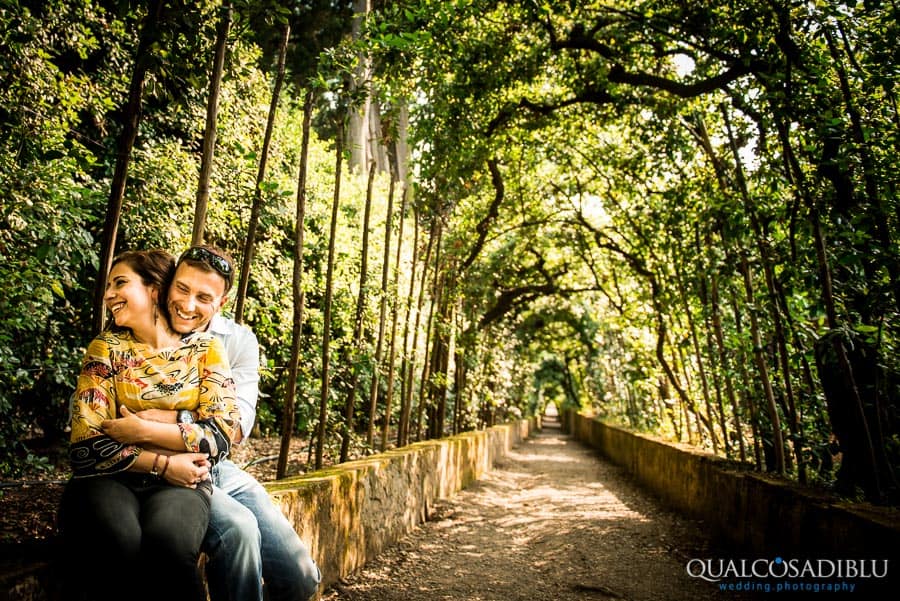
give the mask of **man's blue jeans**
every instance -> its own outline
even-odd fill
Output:
[[[322,576],[308,550],[290,524],[258,481],[230,461],[226,460],[218,463],[211,472],[216,489],[212,497],[209,526],[202,546],[209,558],[206,567],[210,596],[213,601],[254,601],[263,599],[261,580],[265,581],[267,597],[270,601],[305,601],[314,594]]]

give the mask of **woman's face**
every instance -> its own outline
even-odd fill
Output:
[[[157,293],[156,289],[144,284],[139,275],[133,271],[131,267],[124,262],[120,262],[115,265],[110,272],[104,298],[105,305],[110,312],[117,326],[138,329],[152,325],[153,321],[153,310],[156,303]]]

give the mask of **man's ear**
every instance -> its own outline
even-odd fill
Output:
[[[218,306],[216,310],[219,311],[223,308],[228,301],[228,297],[226,292],[221,298],[218,304]]]

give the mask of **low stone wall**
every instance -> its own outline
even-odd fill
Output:
[[[540,426],[539,419],[530,419],[443,439],[421,442],[364,459],[342,464],[330,469],[266,484],[266,488],[308,545],[323,574],[322,590],[351,574],[425,520],[436,500],[449,497],[488,472],[496,461]]]
[[[851,504],[791,482],[739,468],[731,462],[685,445],[667,442],[603,423],[569,410],[564,416],[563,429],[577,440],[595,448],[611,461],[625,468],[640,483],[670,505],[686,514],[704,521],[719,538],[741,549],[766,556],[771,554],[839,558],[893,558],[900,547],[900,511],[863,504]]]
[[[434,501],[451,496],[489,471],[496,460],[541,427],[539,418],[532,418],[439,440],[426,441],[298,477],[265,484],[273,499],[279,505],[308,545],[323,574],[322,590],[353,572],[426,519]],[[34,545],[25,545],[18,560],[0,570],[0,601],[60,600],[53,565],[56,541],[42,541]]]

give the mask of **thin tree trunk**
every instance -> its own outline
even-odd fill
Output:
[[[676,279],[685,315],[688,322],[688,326],[700,376],[702,392],[710,424],[714,423],[714,414],[711,402],[708,380],[697,333],[697,329],[685,288],[683,275],[680,268],[676,265]],[[720,411],[721,425],[724,439],[725,453],[729,454],[729,445],[727,439],[727,432],[724,421],[724,416]],[[711,426],[710,435],[714,453],[718,455],[718,442],[715,430]]]
[[[792,446],[797,463],[800,482],[806,482],[805,461],[802,454],[802,437],[800,430],[799,417],[795,403],[790,365],[781,312],[788,310],[780,306],[775,287],[775,278],[772,267],[773,260],[754,206],[750,198],[739,153],[727,109],[722,105],[721,110],[728,134],[730,146],[734,160],[737,186],[750,220],[761,262],[763,267],[767,290],[767,297],[774,328],[774,334],[780,361],[784,390],[787,400],[788,427],[791,434]],[[789,464],[789,457],[784,458]]]
[[[428,432],[430,440],[443,437],[445,429],[446,409],[449,373],[450,337],[452,326],[452,305],[450,301],[451,275],[446,271],[442,274],[441,291],[439,298],[437,313],[435,317],[432,360],[432,376],[429,388],[429,415]]]
[[[313,90],[307,90],[304,101],[303,123],[300,161],[298,173],[292,287],[293,307],[293,325],[291,355],[285,399],[280,450],[276,474],[277,479],[286,477],[286,470],[294,424],[294,415],[296,403],[297,380],[299,375],[300,347],[302,335],[304,300],[303,279],[304,231],[310,128],[313,106]]]
[[[454,385],[455,391],[454,398],[453,417],[452,434],[456,435],[462,430],[462,426],[461,422],[464,416],[465,405],[464,400],[466,387],[467,373],[464,357],[463,349],[458,345],[453,354],[455,358],[454,363]],[[457,324],[457,332],[459,329],[459,324]],[[457,309],[457,315],[459,314]]]
[[[768,370],[761,346],[761,340],[756,315],[753,310],[754,303],[752,282],[749,270],[749,265],[745,254],[741,249],[740,268],[743,278],[751,322],[750,326],[754,349],[753,354],[755,362],[767,401],[768,413],[772,424],[773,447],[775,466],[776,471],[783,474],[785,467],[785,462],[782,433]],[[713,166],[720,189],[725,193],[730,190],[722,163],[714,151],[705,126],[701,118],[691,125],[690,130],[697,139]],[[743,199],[747,210],[753,212],[746,195]],[[722,108],[723,116],[727,121],[727,112]],[[738,320],[739,313],[735,306],[735,315]],[[766,259],[764,255],[761,260],[766,264]],[[757,426],[761,427],[760,422],[754,422]],[[759,236],[755,239],[759,242]],[[759,432],[756,439],[759,440]]]
[[[711,436],[713,427],[709,420],[703,417],[696,408],[693,402],[683,389],[677,378],[677,376],[665,356],[664,347],[667,336],[667,328],[659,306],[654,301],[654,311],[656,312],[657,328],[657,333],[656,356],[666,375],[671,386],[675,388],[679,398],[686,408],[690,409],[691,413],[693,413],[698,422],[698,433],[700,430],[700,425],[704,426]]]
[[[280,94],[283,84],[285,73],[286,54],[290,32],[290,25],[284,25],[279,52],[275,82],[269,109],[260,159],[254,190],[254,198],[242,255],[242,263],[236,295],[235,313],[234,318],[237,323],[242,323],[250,271],[254,255],[256,235],[262,206],[262,186],[265,176],[268,156]]]
[[[838,486],[851,488],[858,483],[864,488],[868,499],[880,501],[883,495],[882,479],[886,478],[891,482],[894,478],[889,468],[883,475],[879,467],[878,455],[883,456],[883,445],[874,442],[854,370],[843,342],[839,336],[833,336],[819,341],[823,344],[828,343],[832,349],[839,374],[823,374],[822,365],[818,371],[829,408],[829,416],[844,455],[841,467],[854,466],[838,473]],[[838,331],[839,324],[830,266],[817,203],[807,190],[803,172],[790,143],[788,125],[781,121],[776,121],[786,167],[786,176],[808,207],[819,272],[821,299],[825,308],[826,321],[831,332]]]
[[[297,171],[297,215],[295,219],[294,250],[294,271],[291,283],[294,305],[294,325],[291,337],[291,361],[288,371],[288,380],[284,398],[284,413],[281,426],[281,449],[278,455],[278,466],[275,473],[276,478],[281,479],[287,475],[287,461],[291,451],[291,438],[294,432],[294,411],[297,395],[297,379],[300,367],[300,340],[303,334],[303,223],[306,218],[306,175],[309,156],[309,130],[312,119],[313,93],[308,89],[303,104],[303,139],[300,146],[300,165]]]
[[[344,415],[344,428],[340,456],[340,463],[348,460],[350,442],[353,431],[355,406],[359,376],[359,358],[364,342],[364,314],[368,273],[369,228],[370,222],[374,179],[376,172],[376,166],[373,161],[369,167],[369,171],[362,232],[359,287],[354,324],[354,351],[351,358],[351,364],[352,374],[350,388],[346,401]]]
[[[420,324],[423,311],[425,291],[427,287],[429,266],[435,235],[436,220],[434,220],[430,229],[425,257],[422,263],[423,265],[418,298],[411,351],[410,369],[408,374],[407,391],[408,403],[411,413],[413,404],[413,392],[415,381],[415,370],[419,347],[418,342],[420,330]],[[421,441],[422,411],[423,401],[420,387],[420,393],[418,397],[416,426],[416,439]],[[424,347],[425,355],[423,359],[423,373],[427,362],[428,336],[430,332],[430,321],[426,325],[426,335]]]
[[[216,137],[217,120],[221,83],[223,74],[228,35],[230,30],[233,12],[231,2],[226,1],[222,7],[222,17],[217,27],[213,66],[210,78],[208,101],[199,180],[196,198],[192,238],[192,245],[203,244],[209,196],[209,184],[211,175]]]
[[[128,93],[128,99],[123,110],[123,126],[118,141],[115,167],[107,207],[101,242],[101,251],[97,280],[93,296],[93,315],[92,332],[94,336],[103,329],[105,321],[104,300],[107,280],[116,247],[118,226],[120,221],[129,165],[142,114],[142,98],[146,76],[153,62],[150,57],[153,45],[159,38],[159,22],[165,1],[159,0],[152,0],[149,5],[147,14],[143,22]]]
[[[742,388],[740,393],[742,402],[749,410],[751,422],[751,429],[753,433],[754,454],[756,469],[762,471],[764,464],[762,445],[762,425],[758,409],[755,400],[755,391],[746,365],[753,359],[746,359],[741,349],[735,360],[741,378]],[[734,321],[735,331],[739,340],[744,338],[744,334],[740,311],[738,305],[738,299],[736,294],[732,294],[730,298]]]
[[[367,435],[367,443],[370,449],[374,447],[374,426],[377,410],[377,403],[379,388],[379,381],[384,343],[388,294],[390,251],[390,245],[392,236],[391,229],[393,217],[393,206],[395,186],[394,178],[390,178],[387,213],[385,223],[384,252],[383,256],[379,321],[379,329],[369,394],[369,421]]]
[[[398,235],[394,268],[394,275],[392,289],[394,298],[392,304],[392,319],[390,349],[388,355],[388,369],[387,388],[385,401],[384,420],[382,426],[381,451],[386,451],[389,434],[394,391],[396,352],[396,344],[399,315],[399,303],[400,299],[399,288],[400,268],[407,198],[409,190],[404,183],[401,192],[401,209],[399,215]],[[391,142],[392,149],[390,163],[396,166],[396,146]]]
[[[413,347],[409,348],[408,344],[409,340],[410,322],[412,315],[415,292],[416,268],[418,261],[419,230],[418,215],[414,210],[413,221],[414,228],[413,243],[413,254],[411,264],[409,286],[406,303],[407,310],[404,322],[403,345],[403,354],[401,364],[401,406],[398,427],[397,446],[401,447],[407,445],[409,441],[409,424],[411,405],[410,384],[408,383],[415,367],[415,341],[417,332],[414,333]],[[419,316],[418,310],[416,316],[415,329],[418,330]]]
[[[756,314],[753,308],[755,304],[753,285],[746,254],[742,252],[740,259],[740,270],[743,277],[750,322],[750,333],[754,351],[753,352],[759,378],[763,388],[770,420],[775,465],[774,470],[779,473],[785,473],[785,461],[783,439],[780,420],[768,371],[767,361],[763,348]]]
[[[339,212],[343,147],[343,122],[339,119],[335,139],[335,177],[329,239],[324,306],[323,325],[321,392],[319,410],[315,466],[316,471],[322,468],[327,420],[327,414],[330,386],[330,350],[332,305],[333,299],[334,259],[336,244],[337,223]]]
[[[429,403],[428,389],[431,377],[431,367],[432,359],[429,353],[432,335],[434,330],[435,314],[436,307],[440,299],[440,260],[441,242],[443,229],[439,217],[435,216],[435,227],[437,238],[435,250],[434,273],[432,288],[432,297],[429,309],[429,314],[426,326],[426,337],[424,343],[425,353],[419,391],[419,404],[417,412],[417,440],[421,440],[423,433],[423,418]]]
[[[718,275],[713,272],[710,276],[710,297],[711,319],[714,340],[719,358],[719,366],[725,386],[726,395],[729,400],[735,424],[735,428],[739,445],[740,461],[746,462],[746,451],[741,417],[733,384],[727,352],[725,345],[719,302],[718,281]]]

